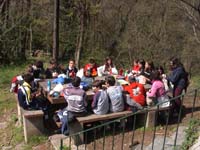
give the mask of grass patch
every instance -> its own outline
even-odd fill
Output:
[[[63,148],[60,147],[60,149],[65,150],[71,150],[71,148],[66,146],[61,147]]]
[[[196,88],[200,88],[200,76],[199,75],[197,76],[192,77],[190,84],[190,86]]]
[[[32,149],[33,146],[36,146],[42,143],[45,143],[46,142],[48,138],[45,136],[32,136],[29,140],[28,144],[24,146],[23,145],[23,150],[28,150]]]
[[[199,136],[198,129],[200,125],[200,120],[198,119],[194,119],[190,120],[189,124],[188,129],[185,130],[186,134],[185,139],[181,147],[182,150],[188,150],[191,145],[192,147],[192,145]]]
[[[23,142],[24,141],[24,137],[22,133],[23,133],[23,131],[22,127],[14,127],[12,133],[13,131],[14,136],[13,134],[13,144],[17,144]]]
[[[32,145],[37,145],[46,141],[48,138],[47,136],[32,136],[29,141],[28,143]]]

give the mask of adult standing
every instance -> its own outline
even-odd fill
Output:
[[[173,85],[173,97],[176,97],[181,95],[183,91],[187,86],[187,72],[186,72],[184,67],[182,63],[180,62],[178,58],[173,57],[173,58],[170,59],[170,65],[171,73],[167,78],[167,80],[171,82]],[[178,114],[181,106],[182,101],[181,103],[181,98],[179,97],[177,98],[173,101],[172,106],[177,112]]]

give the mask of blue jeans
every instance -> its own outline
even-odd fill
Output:
[[[59,117],[61,122],[62,122],[61,131],[61,133],[65,135],[69,134],[68,123],[68,113],[66,109],[59,111],[58,114]]]

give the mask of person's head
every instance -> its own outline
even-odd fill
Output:
[[[157,80],[162,80],[161,77],[161,75],[159,71],[157,70],[156,70],[152,72],[151,75],[151,79],[152,81]]]
[[[108,86],[114,86],[116,81],[115,82],[115,78],[112,76],[107,76],[105,79],[107,85],[108,83]]]
[[[76,77],[72,79],[72,85],[75,87],[79,87],[81,82],[81,78],[77,76]]]
[[[74,60],[71,59],[69,62],[69,66],[70,68],[74,68],[75,64]]]
[[[35,66],[40,69],[43,69],[43,61],[39,60],[35,62]]]
[[[130,76],[128,79],[129,83],[133,83],[136,82],[136,78],[134,76]]]
[[[106,57],[105,62],[106,65],[111,65],[112,67],[113,64],[112,59],[110,57]]]
[[[89,61],[91,67],[94,67],[95,65],[95,60],[92,58],[90,58]]]
[[[145,64],[145,69],[154,70],[154,65],[153,61],[148,61],[150,62],[146,61]]]
[[[157,69],[160,73],[161,75],[165,73],[164,70],[165,69],[161,66],[160,65]]]
[[[100,80],[95,80],[92,84],[92,89],[95,91],[99,91],[97,90],[102,89],[102,85],[104,84],[104,81]]]
[[[49,63],[51,66],[53,68],[57,66],[57,61],[55,59],[51,59],[49,62]]]
[[[134,67],[135,66],[138,65],[139,60],[137,59],[136,58],[133,62]]]
[[[173,56],[170,60],[170,69],[172,69],[172,70],[180,66],[181,64],[181,63],[178,58],[174,57]]]
[[[140,69],[144,69],[145,67],[145,63],[144,59],[140,59],[138,63]]]
[[[30,84],[34,81],[34,79],[33,75],[32,75],[28,73],[26,74],[24,74],[23,77],[24,81]]]

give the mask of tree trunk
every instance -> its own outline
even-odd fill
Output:
[[[54,0],[54,17],[53,32],[53,58],[57,60],[59,55],[59,0]]]
[[[28,11],[29,21],[29,55],[32,55],[32,36],[33,34],[32,31],[33,33],[32,28],[32,22],[31,24],[32,20],[32,4],[31,0],[27,0],[27,6],[28,10],[26,11]]]
[[[84,18],[85,20],[84,13],[84,6],[82,3],[82,11],[80,10],[81,11],[80,18],[80,28],[79,35],[78,35],[76,48],[75,55],[75,62],[78,68],[80,67],[79,64],[80,66],[79,62],[80,64],[79,59],[80,61],[80,55],[82,46],[84,33]]]

